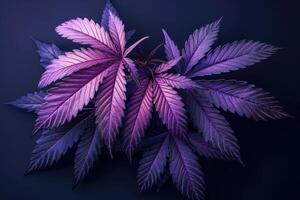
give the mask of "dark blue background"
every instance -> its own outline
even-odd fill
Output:
[[[299,128],[299,81],[299,22],[297,1],[269,0],[195,0],[191,1],[175,0],[170,1],[164,0],[113,0],[114,4],[128,28],[134,28],[138,30],[137,36],[151,35],[151,39],[143,45],[147,50],[162,41],[161,27],[165,28],[181,47],[187,37],[194,29],[223,16],[219,44],[237,39],[250,39],[264,41],[282,47],[281,51],[270,59],[255,66],[222,77],[246,80],[270,92],[279,99],[281,103],[296,118],[257,123],[243,118],[234,117],[230,114],[226,114],[240,141],[241,151],[245,166],[230,162],[201,160],[206,174],[208,200],[242,200],[260,200],[295,199],[296,190],[299,189]],[[124,155],[116,156],[114,160],[108,159],[107,155],[101,158],[90,175],[77,190],[72,191],[72,159],[67,157],[57,167],[27,176],[23,175],[35,141],[31,136],[34,119],[32,115],[2,104],[15,99],[29,92],[35,91],[38,80],[42,72],[31,37],[53,42],[67,50],[76,47],[71,42],[61,38],[54,32],[54,28],[61,23],[74,17],[85,17],[98,20],[105,0],[1,0],[0,7],[1,33],[0,53],[1,57],[0,76],[0,124],[0,199],[132,199],[181,199],[175,188],[169,181],[159,192],[139,193],[135,181],[137,162],[130,166]]]

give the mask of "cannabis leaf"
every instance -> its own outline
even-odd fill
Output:
[[[170,163],[170,172],[172,176],[173,181],[175,182],[177,187],[180,192],[190,198],[199,199],[203,198],[203,190],[204,185],[203,174],[200,166],[197,161],[196,157],[188,146],[180,139],[173,137],[171,150]]]
[[[199,200],[204,198],[204,179],[202,170],[196,155],[214,159],[234,160],[242,163],[237,139],[228,122],[219,111],[219,109],[257,120],[277,119],[290,116],[278,104],[277,100],[267,92],[243,81],[229,80],[209,80],[201,78],[245,68],[268,58],[279,49],[275,47],[261,42],[241,40],[211,49],[218,36],[220,24],[219,20],[195,30],[188,38],[181,51],[165,30],[163,30],[166,61],[154,58],[162,44],[157,45],[147,56],[140,56],[138,52],[131,53],[146,37],[141,38],[131,45],[127,45],[135,30],[125,31],[125,27],[112,3],[107,0],[100,23],[84,18],[76,18],[61,24],[55,30],[61,36],[80,44],[89,46],[68,52],[64,52],[54,44],[34,40],[37,47],[41,65],[45,68],[38,85],[40,88],[51,87],[47,92],[41,91],[27,94],[9,104],[38,114],[34,132],[40,134],[32,153],[28,167],[27,173],[51,166],[59,161],[71,148],[75,146],[74,187],[89,173],[101,153],[102,146],[106,145],[111,156],[113,151],[123,149],[131,160],[134,152],[140,150],[144,152],[138,170],[138,185],[141,191],[148,190],[156,184],[161,185],[170,177],[180,192],[189,198]],[[122,131],[122,139],[116,142],[117,136]]]
[[[165,169],[167,162],[169,163],[169,172],[171,175],[173,181],[182,194],[186,195],[191,198],[199,199],[199,198],[203,197],[204,186],[203,175],[199,164],[196,157],[186,142],[174,135],[173,136],[170,132],[167,132],[154,136],[146,140],[148,148],[144,152],[143,157],[140,162],[140,166],[138,170],[138,181],[139,187],[142,191],[150,189],[153,185],[157,183]],[[189,141],[194,141],[199,143],[198,139],[190,138],[189,137]]]
[[[92,167],[94,162],[96,161],[101,152],[100,135],[95,128],[94,125],[90,125],[87,129],[85,133],[81,138],[75,155],[75,162],[74,171],[75,179],[74,183],[75,185],[79,183],[88,173]]]
[[[27,110],[29,112],[38,112],[41,106],[44,102],[44,99],[46,95],[46,93],[42,91],[38,92],[30,93],[25,96],[21,97],[21,98],[9,103],[9,104],[19,108]]]
[[[259,88],[256,88],[253,84],[248,84],[244,81],[226,80],[211,80],[213,81],[205,80],[207,81],[201,80],[203,81],[197,81],[203,94],[207,96],[215,106],[231,112],[257,120],[265,120],[269,118],[273,119],[277,119],[287,117],[287,113],[283,111],[281,107],[277,105],[277,100],[268,93]]]
[[[169,135],[170,134],[166,133],[161,135],[164,137],[160,137],[156,144],[151,146],[151,148],[146,151],[143,156],[143,157],[140,162],[140,166],[138,170],[138,183],[141,190],[145,190],[149,189],[152,185],[156,183],[163,172],[166,164],[169,153],[169,146],[170,140]]]
[[[42,106],[37,118],[35,132],[43,128],[52,128],[57,127],[74,118],[83,107],[93,98],[100,86],[100,91],[96,99],[96,117],[97,128],[109,149],[111,149],[112,144],[118,132],[124,112],[126,96],[125,95],[125,68],[127,65],[123,64],[131,60],[126,57],[134,47],[147,37],[141,39],[126,50],[125,49],[126,42],[125,37],[124,26],[121,20],[109,11],[109,33],[98,24],[91,20],[78,18],[64,23],[55,29],[61,36],[72,40],[77,43],[90,45],[98,50],[88,49],[75,50],[72,52],[66,53],[55,60],[47,67],[40,81],[40,86],[45,86],[61,78],[68,76],[64,81],[58,84],[57,88],[50,91],[46,97],[46,103]]]
[[[88,126],[90,122],[91,116],[87,116],[87,117],[67,130],[65,128],[61,128],[56,130],[44,130],[42,133],[40,138],[36,141],[36,145],[34,148],[27,171],[27,173],[32,171],[51,166],[59,160],[79,139],[81,135],[85,133],[85,130]]]
[[[160,64],[160,65],[152,67],[146,67],[141,73],[143,74],[141,84],[133,94],[128,103],[124,127],[126,137],[125,142],[126,146],[126,150],[129,156],[130,157],[135,148],[143,136],[146,129],[150,122],[152,107],[153,103],[159,116],[162,121],[173,134],[184,137],[187,131],[187,119],[184,108],[184,105],[178,93],[172,88],[189,89],[196,88],[196,84],[188,78],[185,77],[178,74],[167,73],[167,71],[177,64],[181,57]]]
[[[63,51],[54,44],[51,44],[39,41],[40,40],[34,40],[36,45],[38,49],[38,51],[37,51],[40,57],[40,61],[41,65],[45,68],[47,66],[51,64],[51,60],[56,59],[61,55],[63,54]]]

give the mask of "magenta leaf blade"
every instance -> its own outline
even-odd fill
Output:
[[[138,144],[141,140],[147,127],[150,123],[152,107],[153,103],[153,90],[152,81],[149,79],[145,79],[141,81],[140,85],[128,102],[124,126],[125,143],[126,149],[127,154],[131,157],[132,153]]]

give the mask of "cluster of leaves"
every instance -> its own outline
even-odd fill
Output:
[[[92,48],[83,48],[69,52],[64,52],[55,45],[36,41],[41,64],[45,69],[38,86],[42,88],[62,80],[46,92],[42,91],[27,95],[13,102],[15,106],[34,112],[38,115],[34,132],[40,134],[30,160],[28,172],[51,166],[59,160],[72,146],[77,145],[74,170],[75,184],[79,183],[87,174],[100,154],[102,147],[106,146],[112,156],[117,138],[120,132],[122,146],[129,158],[138,150],[144,151],[138,171],[138,184],[141,190],[147,190],[159,181],[167,166],[172,179],[181,193],[192,199],[201,199],[204,195],[204,185],[203,174],[196,155],[217,159],[237,160],[241,162],[237,140],[225,118],[219,113],[218,108],[243,116],[257,120],[276,119],[288,116],[278,104],[275,99],[261,89],[242,81],[228,80],[209,80],[200,78],[210,75],[223,73],[247,67],[267,58],[278,49],[263,43],[251,41],[237,41],[211,50],[211,47],[217,38],[220,20],[196,30],[190,35],[181,52],[164,29],[164,47],[167,61],[153,59],[155,49],[146,60],[128,58],[130,53],[145,37],[126,48],[128,41],[135,31],[125,32],[123,23],[111,3],[107,1],[102,15],[101,26],[92,20],[78,18],[64,23],[56,28],[57,33],[63,37],[84,45],[90,45]],[[149,125],[160,122],[158,130],[149,129]],[[150,136],[141,142],[148,128]]]

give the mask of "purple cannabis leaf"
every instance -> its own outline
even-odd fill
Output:
[[[172,176],[173,181],[176,185],[178,189],[181,193],[189,198],[194,199],[202,199],[204,195],[203,193],[204,189],[204,185],[203,174],[200,166],[198,162],[196,157],[188,146],[180,139],[173,137],[171,141],[172,141],[170,160],[170,172]]]
[[[237,142],[237,140],[233,134],[233,130],[230,128],[229,124],[221,114],[208,102],[206,98],[201,97],[198,92],[192,91],[190,92],[186,92],[186,102],[187,108],[189,112],[194,125],[197,129],[199,133],[202,133],[205,141],[211,143],[215,147],[228,154],[233,157],[239,158],[239,148]]]
[[[111,13],[115,15],[115,16],[119,16],[116,10],[112,4],[110,0],[106,0],[106,3],[104,8],[102,12],[101,21],[101,25],[107,32],[109,29],[109,13]]]
[[[281,107],[277,105],[277,102],[274,97],[270,96],[269,93],[265,92],[261,89],[254,86],[243,81],[227,80],[215,80],[211,81],[204,80],[200,81],[197,81],[202,91],[206,96],[215,106],[231,112],[257,120],[276,119],[287,117],[287,113],[283,111]]]
[[[72,52],[68,52],[63,55],[59,56],[59,58],[52,61],[52,63],[46,67],[46,71],[43,74],[39,83],[39,87],[44,87],[50,84],[55,81],[56,81],[73,73],[86,68],[90,68],[92,66],[99,64],[104,64],[109,65],[108,63],[113,61],[114,59],[110,58],[105,55],[103,55],[100,51],[89,49],[81,49],[79,50],[75,50]]]
[[[73,117],[77,115],[80,110],[89,103],[90,99],[93,98],[98,88],[98,85],[103,81],[104,77],[108,74],[108,70],[105,65],[101,66],[97,65],[89,69],[86,69],[79,72],[73,74],[69,77],[63,82],[58,85],[58,87],[54,88],[48,92],[48,94],[45,98],[46,103],[42,105],[40,110],[38,114],[39,115],[36,121],[36,131],[43,127],[48,128],[52,128],[57,127],[72,119]]]
[[[41,109],[36,124],[36,131],[42,128],[53,128],[61,125],[75,117],[82,108],[87,105],[94,96],[100,86],[101,88],[96,101],[96,117],[97,128],[109,149],[111,149],[111,146],[118,132],[124,112],[126,96],[125,95],[125,74],[124,70],[130,60],[126,55],[130,53],[136,45],[146,38],[141,39],[126,50],[125,49],[126,42],[125,37],[124,26],[121,20],[109,11],[108,33],[94,21],[80,18],[66,22],[56,28],[57,32],[63,37],[70,39],[77,43],[90,45],[98,50],[88,49],[75,50],[60,57],[52,62],[47,68],[40,82],[40,86],[44,86],[65,76],[69,76],[46,96],[46,102]]]
[[[169,153],[169,135],[168,133],[162,135],[165,137],[161,137],[159,141],[144,153],[143,157],[140,162],[140,166],[138,170],[138,181],[139,187],[142,191],[151,188],[152,185],[156,183],[163,172],[166,164]]]
[[[207,158],[218,159],[226,160],[230,160],[232,159],[240,161],[239,158],[235,157],[231,157],[236,155],[231,155],[221,151],[210,143],[206,142],[199,133],[195,132],[194,133],[190,133],[188,139],[192,146],[192,150],[193,149],[201,156],[203,156]]]
[[[107,31],[109,31],[109,14],[110,12],[114,15],[118,17],[119,17],[117,10],[115,9],[110,0],[106,0],[106,3],[102,13],[101,22],[101,26]],[[137,31],[133,30],[131,30],[126,32],[125,37],[127,41],[131,39],[131,38],[135,33]]]
[[[50,64],[51,64],[51,60],[56,59],[61,55],[63,54],[62,50],[61,50],[54,44],[50,44],[36,40],[34,40],[36,45],[38,49],[38,53],[40,57],[40,62],[41,64],[44,68]]]
[[[126,142],[126,151],[131,159],[132,150],[133,151],[140,141],[144,134],[145,130],[150,123],[152,107],[153,91],[153,87],[152,83],[150,79],[146,79],[141,81],[140,85],[129,100],[127,107],[124,127],[124,134],[126,139],[125,144]]]
[[[19,108],[27,110],[29,112],[33,112],[37,113],[39,110],[41,106],[44,102],[44,99],[46,95],[46,93],[42,91],[38,92],[30,93],[25,96],[21,97],[21,98],[9,103],[9,104]]]
[[[221,109],[257,120],[277,119],[289,116],[270,94],[255,86],[242,81],[228,80],[214,80],[200,79],[205,76],[219,74],[245,68],[266,59],[279,49],[264,43],[252,41],[236,41],[211,49],[219,33],[220,20],[198,29],[189,36],[181,51],[167,33],[163,30],[166,61],[154,58],[162,44],[158,45],[147,55],[140,56],[138,52],[132,52],[146,37],[141,38],[129,46],[127,44],[135,31],[125,31],[125,27],[112,3],[108,0],[103,11],[100,25],[92,20],[79,18],[68,21],[58,26],[55,31],[61,36],[80,44],[90,46],[63,53],[56,45],[35,40],[41,64],[45,69],[39,82],[39,87],[52,87],[46,92],[33,92],[9,104],[38,114],[35,127],[35,133],[40,132],[41,134],[34,147],[28,168],[28,173],[40,169],[52,166],[75,145],[74,185],[76,186],[89,172],[101,153],[102,145],[106,145],[111,156],[113,151],[123,149],[131,160],[134,152],[144,150],[138,171],[138,185],[141,191],[149,189],[163,179],[162,184],[170,176],[180,192],[189,198],[200,200],[204,195],[204,181],[202,171],[195,154],[214,159],[234,160],[242,163],[237,139],[229,124],[219,111]],[[121,140],[115,141],[121,131],[122,135]]]
[[[183,50],[182,49],[182,54],[185,61],[185,63],[186,69],[183,71],[186,73],[196,64],[198,63],[200,59],[202,59],[210,48],[211,46],[217,38],[217,35],[219,31],[219,24],[220,20],[218,21],[213,23],[199,29],[195,30],[193,34],[191,34],[185,44],[185,46]]]
[[[44,130],[42,133],[40,138],[36,141],[36,145],[33,151],[28,168],[27,172],[29,172],[43,168],[52,166],[56,162],[64,155],[65,155],[68,150],[78,141],[81,135],[85,133],[85,130],[88,126],[90,122],[91,116],[87,116],[86,118],[82,120],[78,123],[74,125],[66,131],[63,129]]]
[[[101,152],[100,135],[95,128],[94,125],[90,125],[87,129],[85,133],[81,136],[75,156],[74,177],[75,175],[74,185],[78,184],[88,173],[92,167],[94,162],[96,161]]]
[[[134,93],[130,100],[129,99],[128,107],[125,118],[124,130],[126,138],[125,140],[126,146],[126,150],[129,156],[130,157],[135,148],[143,136],[146,129],[150,122],[152,105],[154,105],[159,116],[162,121],[173,134],[179,135],[184,137],[187,131],[187,119],[184,108],[184,105],[178,93],[172,88],[191,89],[198,87],[195,83],[186,77],[175,74],[169,74],[166,72],[179,62],[180,58],[177,58],[153,67],[146,66],[143,70],[143,74],[141,84]]]
[[[278,48],[264,43],[251,41],[247,41],[243,40],[244,41],[238,41],[221,46],[218,47],[209,53],[206,58],[201,61],[198,65],[194,66],[194,68],[188,77],[193,77],[224,73],[227,72],[237,70],[254,64],[268,58],[278,50]]]

